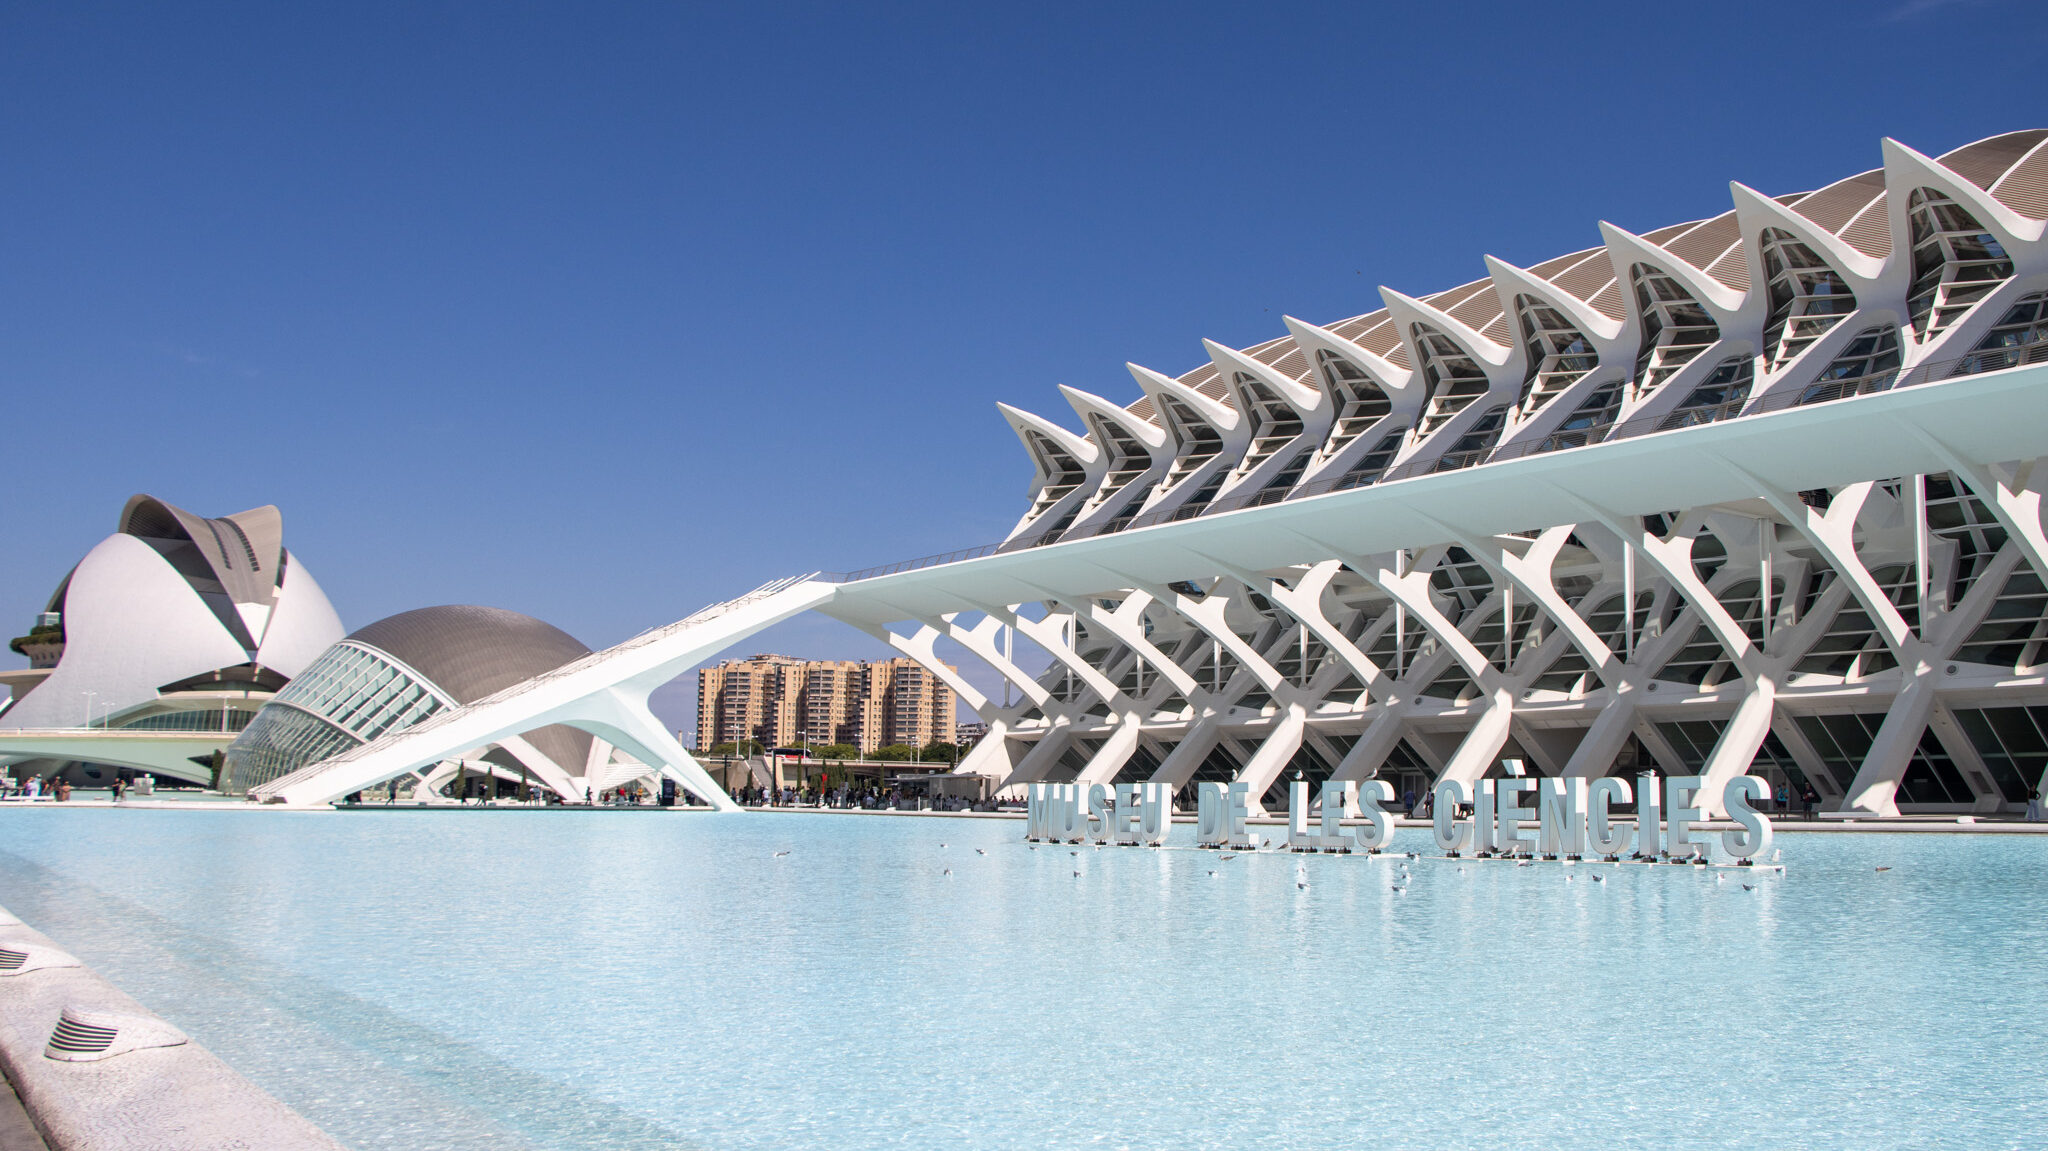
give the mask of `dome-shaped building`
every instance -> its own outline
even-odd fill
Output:
[[[0,684],[12,693],[0,711],[0,734],[85,727],[230,734],[250,721],[264,701],[343,634],[341,622],[315,579],[283,543],[282,515],[274,505],[217,518],[202,517],[145,494],[128,500],[114,534],[97,544],[61,581],[32,628],[9,646],[30,659],[30,668],[0,672]],[[212,770],[174,756],[169,768],[152,762],[148,770],[207,783]]]
[[[589,648],[558,628],[517,612],[475,605],[444,605],[403,612],[358,629],[330,647],[260,711],[227,751],[222,788],[239,793],[451,708],[466,705],[589,654]],[[595,761],[608,761],[611,749],[578,729],[551,724],[498,743],[478,757],[506,778],[530,777],[568,798],[579,798]],[[427,772],[423,791],[431,791],[446,773]]]

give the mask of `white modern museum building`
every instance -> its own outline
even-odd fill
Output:
[[[647,725],[645,691],[761,627],[808,609],[844,619],[948,677],[990,732],[961,767],[1005,781],[1140,782],[1242,781],[1276,807],[1293,781],[1388,779],[1398,794],[1444,777],[1472,782],[1517,759],[1537,774],[1594,777],[1648,769],[1707,778],[1706,793],[1753,772],[1843,813],[1998,813],[2022,804],[2048,764],[2048,553],[2036,460],[2048,451],[2048,131],[1992,136],[1935,158],[1885,140],[1881,166],[1807,193],[1768,195],[1736,183],[1728,212],[1637,234],[1602,223],[1594,245],[1524,269],[1488,258],[1484,278],[1425,295],[1384,288],[1368,313],[1315,323],[1290,319],[1273,340],[1245,349],[1207,344],[1205,363],[1177,376],[1131,366],[1137,397],[1125,403],[1064,387],[1070,419],[1003,409],[1035,469],[1024,514],[1003,544],[859,573],[794,577],[257,789],[269,799],[318,802],[542,718],[621,740],[702,794],[708,780]],[[978,658],[1008,683],[1004,701],[941,668]]]
[[[0,673],[8,698],[0,708],[0,764],[41,774],[68,765],[80,783],[106,783],[103,765],[203,784],[213,782],[214,769],[203,761],[245,727],[269,698],[343,634],[342,624],[317,581],[284,543],[283,516],[270,505],[221,517],[203,517],[149,495],[136,495],[123,506],[114,532],[91,549],[60,582],[29,632],[12,643],[32,666]]]

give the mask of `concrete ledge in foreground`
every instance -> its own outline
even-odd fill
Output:
[[[0,1066],[51,1151],[220,1151],[233,1148],[272,1151],[341,1151],[341,1144],[81,964],[52,941],[0,910]],[[52,1038],[68,1008],[71,1022],[53,1047]],[[172,1044],[129,1048],[133,1043]]]

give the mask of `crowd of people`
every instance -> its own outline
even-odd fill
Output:
[[[745,787],[729,792],[736,803],[752,807],[804,807],[855,810],[937,811],[948,812],[976,811],[987,812],[997,810],[994,800],[973,800],[957,796],[930,796],[920,789],[891,788],[884,790],[875,786],[847,784],[835,788],[787,787],[776,789]]]
[[[70,783],[60,777],[45,781],[42,777],[32,775],[20,780],[0,775],[0,799],[24,800],[31,801],[43,799],[65,802],[69,800],[72,789]]]

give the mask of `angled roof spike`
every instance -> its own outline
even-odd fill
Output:
[[[1515,298],[1519,295],[1531,295],[1562,313],[1584,334],[1596,343],[1603,358],[1607,358],[1610,349],[1621,350],[1618,342],[1627,326],[1623,321],[1611,319],[1570,293],[1518,267],[1488,255],[1483,258],[1492,278],[1504,312],[1509,317],[1510,331],[1516,330]]]
[[[1624,288],[1624,297],[1632,314],[1637,310],[1631,288],[1633,265],[1640,263],[1649,265],[1682,284],[1723,328],[1737,327],[1746,309],[1754,306],[1761,309],[1761,294],[1744,291],[1731,287],[1659,245],[1602,220],[1599,225],[1617,276]]]
[[[1408,405],[1419,406],[1422,401],[1421,388],[1411,386],[1414,374],[1411,369],[1403,368],[1355,343],[1326,329],[1289,316],[1283,316],[1283,321],[1313,364],[1317,351],[1327,351],[1348,360],[1367,373],[1397,407]]]
[[[1495,368],[1506,368],[1518,355],[1518,349],[1502,346],[1448,314],[1422,301],[1405,295],[1382,285],[1378,290],[1388,310],[1401,326],[1401,339],[1410,345],[1410,356],[1418,363],[1422,362],[1414,346],[1411,328],[1414,323],[1426,324],[1461,344],[1479,360]]]
[[[1142,418],[1129,410],[1099,396],[1064,385],[1058,385],[1060,391],[1083,420],[1100,419],[1114,423],[1150,450],[1162,449],[1167,445],[1169,437],[1165,429],[1159,423]]]
[[[1752,285],[1765,285],[1770,279],[1763,266],[1758,237],[1765,228],[1775,228],[1788,232],[1820,254],[1842,275],[1852,281],[1876,288],[1885,279],[1890,268],[1905,268],[1911,260],[1898,258],[1901,250],[1895,248],[1893,258],[1881,259],[1865,255],[1804,217],[1765,195],[1738,182],[1731,182],[1730,186]]]
[[[2003,241],[2020,274],[2039,270],[2044,255],[2035,248],[2048,228],[2048,222],[2029,219],[2006,206],[2002,201],[1941,163],[1893,139],[1885,138],[1882,143],[1887,185],[1898,193],[1889,197],[1888,209],[1893,227],[1895,250],[1908,246],[1897,238],[1911,236],[1907,217],[1912,189],[1927,186],[1957,201],[1981,224]],[[2024,260],[2034,266],[2020,269],[2019,261]]]
[[[1033,454],[1034,462],[1053,463],[1053,461],[1039,461],[1040,444],[1034,441],[1033,435],[1042,437],[1053,448],[1070,456],[1074,463],[1083,467],[1095,464],[1102,454],[1092,440],[1076,434],[1048,420],[999,401],[997,405],[1006,420]]]
[[[1305,385],[1242,352],[1204,338],[1202,344],[1228,387],[1236,393],[1235,373],[1246,373],[1270,387],[1302,417],[1310,417],[1328,406],[1328,400],[1320,388]]]
[[[1143,390],[1155,398],[1155,408],[1160,394],[1169,395],[1188,404],[1220,431],[1228,433],[1239,428],[1242,420],[1239,412],[1228,403],[1208,397],[1170,377],[1133,363],[1127,363],[1126,367]]]

